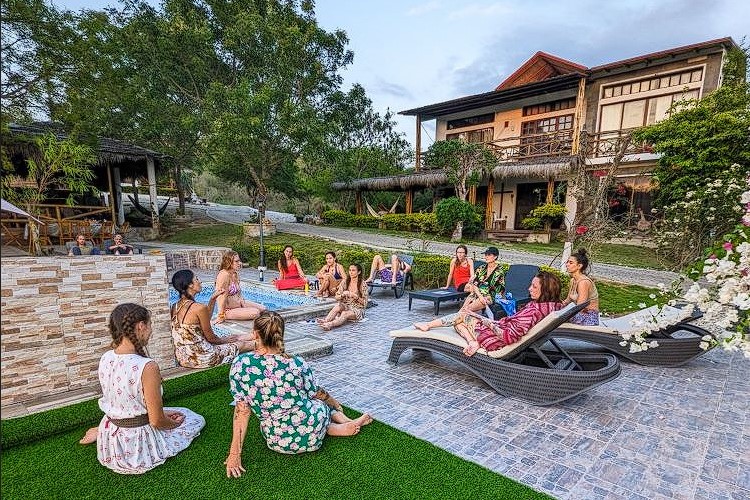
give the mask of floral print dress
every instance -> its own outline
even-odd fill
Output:
[[[186,301],[178,305],[176,310],[172,312],[171,331],[173,342],[175,346],[175,356],[180,366],[191,368],[206,368],[230,363],[239,352],[239,344],[234,342],[223,344],[212,344],[205,337],[200,324],[193,324],[183,323],[190,307],[195,302],[190,302],[187,308],[183,311]],[[182,319],[178,319],[182,311]]]
[[[126,474],[141,474],[163,463],[168,458],[187,448],[205,425],[205,418],[185,408],[163,408],[167,410],[177,410],[185,416],[183,423],[177,428],[167,430],[157,429],[148,424],[138,427],[118,427],[109,418],[124,419],[147,414],[141,379],[144,367],[151,359],[135,354],[118,354],[111,350],[103,355],[100,361],[98,373],[103,395],[99,400],[99,406],[105,414],[98,427],[97,444],[97,458],[101,464],[117,473]]]
[[[289,357],[282,355],[260,355],[253,352],[240,354],[234,361],[230,371],[230,389],[235,402],[245,402],[259,419],[261,431],[270,449],[280,453],[295,454],[317,450],[321,446],[330,422],[331,410],[322,400],[312,398],[319,388],[309,367],[303,359],[297,356]]]

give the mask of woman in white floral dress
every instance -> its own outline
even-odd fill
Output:
[[[123,474],[141,474],[163,463],[168,458],[187,448],[205,425],[205,418],[185,408],[163,408],[161,378],[157,364],[147,356],[144,349],[152,333],[149,310],[137,304],[125,303],[117,306],[110,315],[109,329],[113,339],[113,349],[105,352],[100,361],[98,372],[103,394],[99,401],[99,406],[105,414],[99,426],[89,430],[81,441],[82,445],[97,441],[97,456],[100,463],[115,472]]]
[[[294,454],[317,450],[321,445],[326,434],[334,436],[351,436],[357,434],[362,426],[370,423],[373,419],[366,413],[353,420],[349,418],[341,411],[329,407],[338,405],[325,402],[330,398],[326,392],[319,388],[308,365],[301,357],[287,355],[284,350],[284,319],[275,312],[265,311],[255,320],[253,332],[258,346],[254,352],[241,354],[235,358],[230,371],[230,389],[234,399],[235,411],[233,422],[233,435],[229,454],[225,463],[228,477],[239,477],[245,471],[241,462],[241,453],[251,411],[259,418],[261,431],[269,448],[280,453]]]

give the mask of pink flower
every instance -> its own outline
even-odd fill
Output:
[[[733,243],[731,242],[726,242],[723,244],[723,248],[727,251],[729,252],[730,251],[733,249]]]
[[[587,226],[585,226],[581,225],[576,228],[576,233],[577,235],[581,235],[585,234],[588,230]]]

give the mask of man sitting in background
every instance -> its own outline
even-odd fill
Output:
[[[68,255],[70,256],[91,255],[101,255],[100,249],[91,245],[87,244],[86,237],[82,234],[77,234],[75,242],[76,244],[70,248]]]
[[[123,238],[121,234],[115,234],[113,237],[113,244],[107,247],[108,253],[116,255],[131,255],[135,252],[132,246],[124,243]]]

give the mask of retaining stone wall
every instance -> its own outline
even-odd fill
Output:
[[[100,357],[110,347],[111,341],[107,328],[109,314],[117,303],[135,302],[148,308],[152,314],[153,333],[148,348],[149,355],[157,362],[162,370],[176,366],[169,324],[166,256],[145,254],[128,256],[28,257],[2,257],[0,353],[2,365],[0,407],[86,387],[99,387],[97,370]]]

